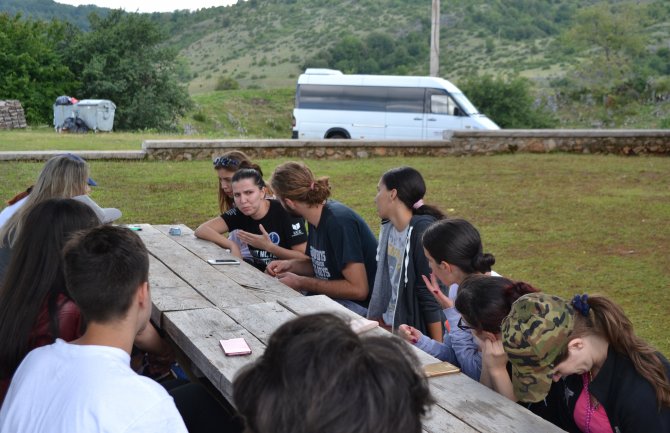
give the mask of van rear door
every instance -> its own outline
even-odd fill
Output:
[[[461,110],[458,106],[445,90],[429,88],[431,89],[426,89],[425,108],[424,138],[428,140],[442,140],[444,130],[456,130],[463,129],[463,117],[459,115]]]

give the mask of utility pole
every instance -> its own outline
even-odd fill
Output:
[[[434,76],[437,77],[439,72],[439,52],[440,30],[440,0],[432,0],[432,16],[430,52],[430,76]]]

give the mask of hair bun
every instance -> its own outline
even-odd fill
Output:
[[[482,254],[479,254],[473,258],[472,262],[472,266],[474,270],[483,273],[490,272],[492,267],[495,263],[495,257],[491,254],[486,253]]]

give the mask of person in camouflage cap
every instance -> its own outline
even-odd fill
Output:
[[[516,397],[523,402],[537,402],[543,400],[548,393],[552,383],[552,375],[556,360],[562,357],[572,334],[575,311],[570,303],[558,297],[540,293],[531,293],[521,297],[514,303],[508,316],[503,320],[501,329],[504,348],[512,365],[512,380]]]
[[[547,410],[541,415],[569,432],[670,432],[670,364],[664,356],[634,333],[632,324],[619,305],[603,296],[576,295],[571,301],[540,293],[532,293],[521,297],[513,304],[509,314],[503,321],[501,329],[504,349],[512,366],[512,379],[515,396],[522,402],[543,402]]]

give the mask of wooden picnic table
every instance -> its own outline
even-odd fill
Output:
[[[304,296],[266,274],[243,262],[239,265],[210,265],[206,260],[232,258],[231,254],[213,243],[197,239],[189,227],[182,225],[174,226],[139,224],[142,230],[138,232],[150,252],[150,269],[149,280],[153,302],[152,321],[166,333],[191,362],[193,367],[211,382],[232,405],[232,383],[238,370],[262,356],[271,333],[285,322],[301,315],[319,312],[333,312],[342,316],[356,318],[355,314],[326,296]],[[424,432],[558,432],[562,430],[461,373],[429,378],[430,389],[437,402],[423,423]],[[218,340],[244,337],[253,351],[250,356],[225,357]],[[435,358],[415,348],[414,350],[422,365],[438,362]],[[387,331],[378,328],[368,331],[372,334],[391,336]],[[174,236],[169,234],[170,227],[179,227],[182,235]]]

